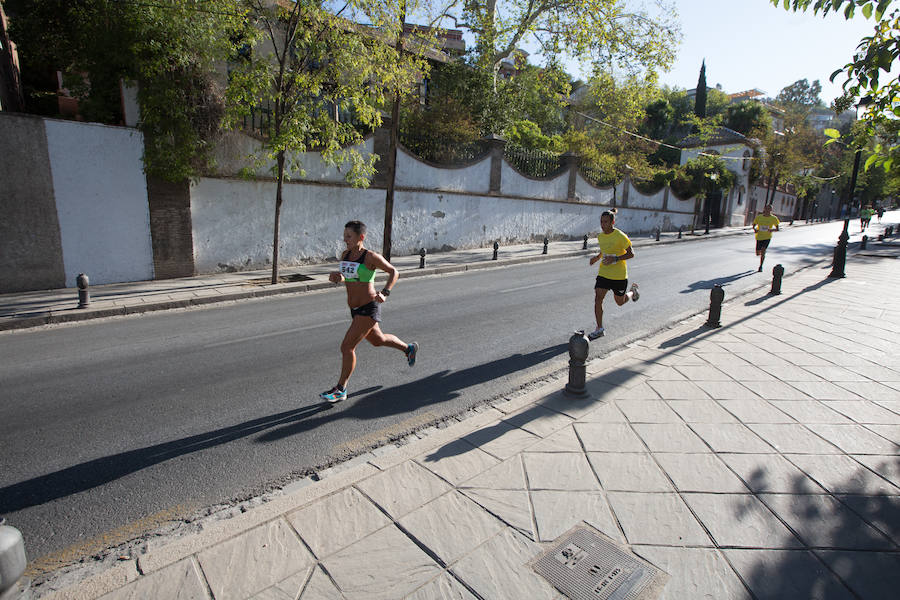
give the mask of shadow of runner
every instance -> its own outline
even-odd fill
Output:
[[[790,494],[758,494],[759,498],[794,531],[807,548],[803,550],[725,550],[755,596],[760,599],[805,598],[827,599],[852,597],[844,586],[850,589],[855,597],[865,600],[895,597],[900,581],[900,497],[866,489],[867,482],[887,485],[867,468],[860,466],[851,477],[834,485],[825,485],[833,495],[811,493],[805,476],[794,477]],[[884,456],[885,461],[876,467],[880,473],[900,473],[900,458]]]
[[[323,421],[336,419],[367,420],[411,411],[424,406],[442,403],[458,397],[463,389],[533,367],[568,351],[568,344],[561,344],[526,354],[518,354],[458,371],[441,371],[425,378],[394,387],[382,389],[363,397],[354,403],[336,405],[343,409],[336,415],[314,419],[302,418],[259,436],[256,443],[268,443],[313,429]]]
[[[96,459],[18,483],[0,488],[0,511],[7,513],[38,505],[97,487],[164,461],[247,437],[280,424],[306,418],[333,407],[329,402],[321,402],[314,405],[283,412],[194,436]]]
[[[0,513],[10,513],[94,488],[167,460],[217,446],[280,427],[259,437],[255,443],[267,443],[310,430],[324,423],[340,419],[372,419],[403,412],[455,398],[466,387],[532,367],[567,351],[567,345],[561,344],[523,355],[519,354],[455,372],[444,371],[419,381],[387,389],[375,386],[352,393],[350,397],[362,397],[357,402],[337,405],[325,402],[248,421],[240,424],[185,438],[92,460],[18,483],[0,488]],[[329,410],[328,416],[312,417]]]

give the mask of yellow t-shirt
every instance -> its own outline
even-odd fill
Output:
[[[631,245],[630,239],[620,230],[614,228],[610,234],[599,233],[597,238],[600,250],[604,257],[608,255],[621,256]],[[623,280],[627,279],[627,270],[626,261],[622,260],[608,265],[603,264],[601,259],[599,263],[598,275],[613,280]]]
[[[779,219],[774,214],[767,217],[763,214],[758,214],[752,223],[757,226],[756,237],[757,240],[764,240],[771,239],[773,229],[779,225]]]

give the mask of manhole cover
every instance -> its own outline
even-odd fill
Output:
[[[650,600],[658,597],[668,577],[664,572],[636,556],[627,552],[591,528],[579,525],[563,535],[553,547],[532,562],[533,569],[567,597],[573,600]]]

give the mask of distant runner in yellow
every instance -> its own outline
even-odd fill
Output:
[[[638,284],[632,284],[630,291],[626,291],[628,283],[627,267],[625,261],[634,257],[631,243],[627,235],[618,229],[614,228],[615,216],[615,209],[601,213],[601,233],[597,235],[600,253],[590,258],[590,264],[601,263],[598,269],[595,286],[595,313],[597,328],[588,335],[589,339],[594,340],[604,335],[602,303],[608,291],[613,290],[615,303],[621,307],[630,300],[635,301],[639,300]]]
[[[762,272],[766,251],[772,237],[772,233],[779,230],[779,219],[771,213],[772,207],[771,203],[764,206],[763,213],[756,216],[752,225],[756,241],[756,255],[760,257],[760,262],[758,272]]]

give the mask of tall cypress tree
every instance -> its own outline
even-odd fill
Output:
[[[703,59],[696,90],[695,103],[695,115],[700,118],[706,118],[707,90],[705,68],[705,59]]]

